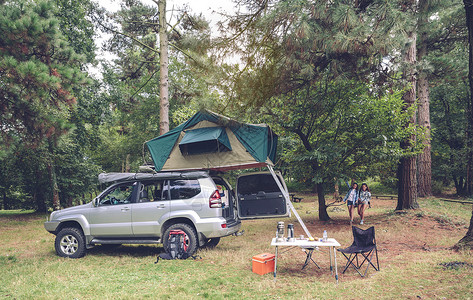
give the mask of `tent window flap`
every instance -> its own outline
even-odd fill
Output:
[[[191,155],[207,153],[231,151],[232,149],[228,137],[226,133],[225,128],[221,127],[207,127],[191,130],[185,131],[185,135],[180,142],[179,145],[180,150],[183,155]]]

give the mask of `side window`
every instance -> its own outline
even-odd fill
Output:
[[[132,198],[133,186],[137,184],[131,183],[127,183],[129,184],[122,184],[117,186],[109,191],[105,196],[101,198],[99,205],[111,205],[126,204],[131,202]]]
[[[201,192],[200,184],[199,184],[198,180],[180,179],[178,180],[170,180],[170,189],[171,199],[188,199],[193,197],[197,195]]]
[[[145,202],[150,202],[164,200],[168,197],[163,197],[163,190],[164,182],[162,181],[154,181],[152,182],[143,182],[140,186],[140,190],[138,202],[142,203]]]

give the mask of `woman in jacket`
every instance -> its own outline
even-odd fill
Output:
[[[347,202],[348,209],[350,218],[350,225],[352,224],[354,215],[353,214],[354,208],[356,205],[358,198],[358,185],[357,183],[353,183],[351,188],[348,191],[344,199],[343,198],[343,202]]]
[[[358,213],[360,216],[361,222],[360,220],[360,225],[362,225],[364,221],[364,213],[366,208],[369,204],[369,202],[371,198],[371,194],[369,188],[366,183],[363,183],[360,189],[359,193],[357,209],[358,209]]]

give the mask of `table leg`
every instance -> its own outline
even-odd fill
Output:
[[[337,248],[333,247],[334,255],[335,272],[335,276],[337,284],[338,284],[338,273],[337,266],[336,253],[336,249]]]
[[[332,247],[329,247],[329,251],[327,252],[329,252],[330,266],[330,270],[332,275],[333,275],[333,271],[332,258],[332,254],[331,250],[332,252]]]
[[[278,246],[276,246],[275,253],[275,259],[274,274],[274,280],[276,280],[277,269],[278,253]]]

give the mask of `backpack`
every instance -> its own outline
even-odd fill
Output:
[[[188,246],[185,242],[186,234],[183,230],[171,230],[169,234],[167,246],[164,253],[159,254],[156,262],[158,262],[160,258],[167,260],[178,259],[186,259],[190,256],[187,252]]]

